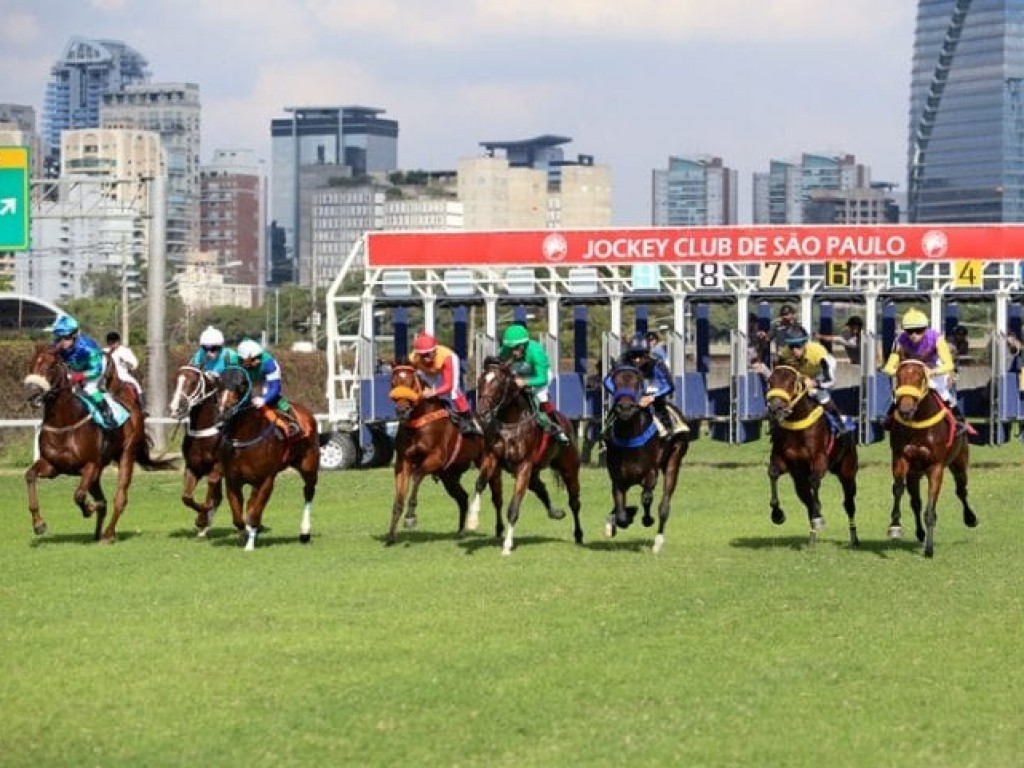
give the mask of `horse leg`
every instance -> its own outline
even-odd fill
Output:
[[[186,466],[183,475],[183,488],[181,498],[183,504],[197,513],[194,525],[197,530],[196,537],[205,538],[210,524],[208,508],[197,503],[194,498],[194,492],[200,478],[190,467]],[[209,497],[209,488],[207,493]]]
[[[786,471],[785,466],[781,459],[777,459],[773,457],[769,464],[768,471],[768,476],[770,483],[770,505],[771,511],[770,518],[773,524],[780,525],[785,522],[786,516],[780,504],[778,493],[778,480]]]
[[[397,541],[397,527],[405,508],[405,500],[409,482],[410,466],[406,460],[401,459],[396,463],[395,474],[395,487],[390,526],[385,541],[386,546],[392,546]]]
[[[573,516],[574,528],[573,533],[575,543],[580,546],[583,542],[583,532],[580,517],[581,504],[580,500],[579,463],[578,456],[573,447],[572,454],[576,460],[570,465],[563,464],[559,470],[568,494],[570,510]]]
[[[969,505],[968,500],[968,485],[967,460],[965,455],[961,454],[954,462],[950,464],[950,470],[953,475],[955,483],[956,494],[962,505],[963,513],[963,519],[965,526],[972,528],[976,527],[978,523],[977,517]]]
[[[102,522],[106,516],[107,503],[101,485],[101,473],[99,473],[89,489],[89,493],[92,498],[96,516],[96,526],[95,535],[98,539],[102,526]]]
[[[626,506],[626,500],[628,491],[623,482],[620,480],[612,482],[613,509],[606,520],[605,527],[605,536],[611,538],[616,535],[619,524],[624,528],[628,526],[629,518]]]
[[[671,500],[677,484],[680,465],[682,457],[675,453],[669,460],[664,473],[662,495],[658,509],[658,529],[653,548],[655,554],[660,552],[664,544],[664,532],[671,510]]]
[[[651,508],[653,504],[654,493],[658,478],[657,469],[654,469],[645,479],[641,488],[641,505],[643,509],[642,523],[644,527],[651,527],[654,522],[651,512]]]
[[[497,464],[495,455],[487,453],[482,459],[479,466],[479,473],[474,485],[474,494],[470,504],[466,527],[470,531],[476,531],[479,526],[479,515],[481,507],[481,499],[484,488],[490,485],[492,492],[492,501],[494,497],[494,476],[500,476],[500,469]],[[501,498],[500,477],[497,488],[498,496],[498,521],[500,527]],[[497,536],[501,536],[500,530]]]
[[[466,519],[469,502],[469,496],[460,483],[462,470],[449,469],[440,475],[440,479],[448,495],[456,502],[459,512],[457,538],[464,538],[466,534]]]
[[[242,544],[245,540],[244,502],[243,491],[244,484],[241,480],[234,478],[227,478],[225,482],[225,492],[232,515],[232,521],[234,526],[240,535]]]
[[[487,482],[490,488],[491,500],[495,510],[495,534],[496,538],[501,539],[504,533],[503,508],[503,496],[502,479],[500,469],[494,471]],[[478,477],[477,484],[481,481]]]
[[[214,516],[222,501],[223,492],[222,471],[219,462],[216,462],[207,477],[207,486],[205,500],[203,506],[207,511],[206,516],[207,529],[212,526]]]
[[[47,532],[47,525],[40,512],[38,497],[37,480],[40,478],[51,479],[58,474],[55,467],[44,459],[40,458],[32,464],[25,474],[29,504],[28,503],[34,535],[41,536]]]
[[[421,468],[417,468],[412,473],[412,480],[411,490],[408,498],[404,522],[405,527],[409,530],[415,530],[418,523],[417,511],[418,505],[418,492],[421,484],[424,478]]]
[[[934,556],[934,533],[937,522],[937,503],[941,489],[944,471],[944,466],[937,462],[929,472],[928,483],[928,502],[925,512],[925,521],[926,529],[924,541],[924,555],[929,558]]]
[[[297,468],[303,479],[303,494],[304,502],[303,511],[300,523],[300,542],[306,544],[311,542],[311,519],[312,505],[318,481],[319,465],[319,451],[318,449],[307,454],[306,458]]]
[[[813,470],[809,470],[805,473],[801,472],[799,477],[794,472],[793,476],[795,489],[799,498],[807,510],[810,528],[809,545],[813,547],[817,541],[818,533],[825,525],[825,521],[821,514],[818,495],[822,477]]]
[[[920,489],[920,484],[922,477],[921,473],[912,473],[908,475],[908,490],[910,498],[911,506],[915,519],[915,529],[916,537],[919,542],[924,542],[925,532],[923,524],[922,511],[922,501]]]
[[[538,493],[532,482],[533,465],[525,461],[518,469],[515,475],[515,485],[507,514],[508,524],[505,534],[502,552],[503,556],[511,555],[514,545],[514,529],[518,520],[520,508],[527,487],[534,488],[534,492]],[[539,485],[543,490],[543,482]],[[546,488],[543,493],[546,497]]]
[[[564,511],[553,509],[551,499],[548,491],[540,475],[539,470],[531,473],[529,480],[529,489],[541,502],[545,508],[550,519],[556,520],[560,520],[564,518]]]
[[[254,551],[258,534],[262,526],[262,514],[273,490],[276,478],[276,473],[272,473],[257,486],[253,490],[246,506],[246,530],[247,538],[244,550],[248,552]]]
[[[113,512],[109,522],[103,534],[103,541],[110,544],[115,540],[117,524],[127,504],[128,490],[132,480],[135,461],[135,447],[126,445],[119,463],[117,488],[114,497]],[[100,505],[97,505],[98,516],[97,525],[99,525],[99,519],[102,515]]]
[[[893,505],[891,510],[890,525],[887,531],[888,539],[897,539],[902,537],[901,513],[900,508],[902,497],[907,487],[906,480],[909,466],[904,458],[894,458],[892,464],[893,483],[892,487]]]
[[[843,493],[843,505],[848,518],[849,530],[849,539],[848,544],[851,549],[859,547],[860,543],[855,520],[856,509],[855,500],[857,490],[856,475],[857,468],[856,462],[851,460],[851,456],[847,456],[843,461],[837,474],[840,481]]]

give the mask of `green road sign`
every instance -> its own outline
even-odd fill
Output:
[[[27,147],[0,147],[0,251],[23,251],[29,248],[30,233],[29,162],[29,151]]]

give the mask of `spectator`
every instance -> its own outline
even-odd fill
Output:
[[[668,362],[668,352],[667,345],[661,341],[658,333],[654,331],[648,331],[645,337],[645,340],[652,357],[658,359],[667,364]]]
[[[969,357],[970,353],[970,345],[968,335],[968,331],[966,327],[958,324],[953,329],[949,343],[950,348],[954,358],[954,362],[959,363],[961,359]]]
[[[130,348],[122,343],[120,334],[116,331],[110,331],[106,336],[107,347],[103,350],[108,353],[116,366],[118,377],[122,383],[126,385],[139,405],[140,409],[145,410],[142,387],[134,375],[139,366],[138,360]]]
[[[774,342],[776,357],[784,346],[787,331],[791,328],[797,326],[797,320],[793,306],[789,304],[783,304],[780,310],[779,316],[772,324],[768,332],[758,330],[756,338],[761,341],[770,346]]]
[[[837,335],[816,334],[819,341],[837,344],[844,348],[850,363],[856,365],[860,364],[861,356],[863,321],[860,316],[854,315],[849,317],[843,329],[842,333]]]

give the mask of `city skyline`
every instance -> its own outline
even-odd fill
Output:
[[[155,82],[197,82],[202,94],[202,159],[205,163],[217,148],[251,148],[267,164],[270,157],[270,122],[289,106],[340,103],[378,105],[401,124],[398,165],[405,169],[453,169],[459,159],[481,154],[480,141],[555,133],[573,137],[568,152],[589,154],[613,169],[615,223],[638,226],[650,222],[650,174],[672,155],[706,153],[720,157],[740,174],[740,220],[750,220],[751,174],[768,169],[769,161],[811,151],[847,151],[872,168],[872,178],[906,187],[906,130],[915,5],[873,0],[837,5],[808,0],[777,0],[753,5],[740,1],[658,3],[640,0],[624,15],[620,4],[598,0],[547,5],[528,0],[510,3],[439,2],[426,7],[403,0],[382,3],[209,0],[85,0],[81,2],[0,0],[6,16],[0,62],[19,77],[8,79],[0,101],[30,104],[40,116],[49,70],[72,35],[119,39],[146,56]]]

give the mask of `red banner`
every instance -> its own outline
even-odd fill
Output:
[[[375,268],[408,268],[514,266],[596,266],[703,262],[774,262],[982,260],[1024,260],[1024,225],[891,225],[881,226],[708,227],[704,228],[577,230],[418,232],[371,232],[367,238],[367,266]]]

